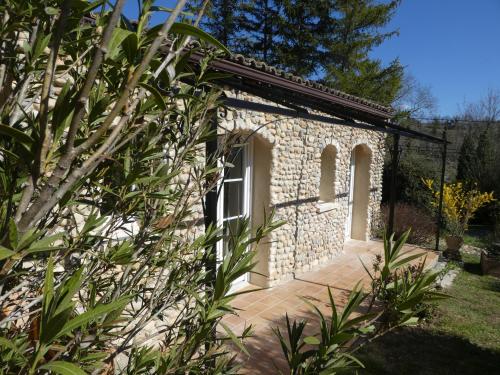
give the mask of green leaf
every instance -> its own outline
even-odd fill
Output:
[[[110,253],[111,254],[110,259],[111,262],[121,265],[125,265],[131,262],[134,253],[134,249],[130,241],[125,241],[120,244],[112,247]]]
[[[48,45],[51,37],[52,36],[49,32],[49,34],[43,37],[41,37],[37,38],[36,43],[34,47],[33,52],[31,56],[31,63],[33,64],[40,56]]]
[[[127,296],[118,299],[108,304],[104,304],[98,305],[94,308],[87,311],[77,316],[65,324],[64,326],[58,334],[57,337],[59,337],[65,334],[68,334],[75,329],[79,327],[82,327],[104,315],[118,309],[122,308],[129,302],[130,298]]]
[[[130,31],[122,28],[117,27],[114,30],[108,47],[107,58],[112,59],[114,59],[118,54],[119,48],[122,44],[122,42],[130,35],[134,33]]]
[[[149,91],[153,96],[157,105],[163,111],[167,109],[167,106],[163,98],[163,97],[157,89],[152,86],[145,83],[140,83],[139,85]]]
[[[64,310],[72,308],[74,305],[72,301],[73,297],[79,289],[82,281],[82,277],[83,267],[81,267],[64,283],[58,292],[59,297],[57,303],[58,306],[54,312],[54,315],[60,314]]]
[[[229,337],[234,344],[243,352],[247,355],[249,355],[249,354],[242,342],[234,333],[231,329],[227,327],[224,323],[220,322],[221,326],[222,326]]]
[[[402,323],[405,325],[414,325],[418,324],[419,320],[419,318],[417,317],[411,317]]]
[[[56,15],[60,13],[59,9],[52,7],[47,6],[46,8],[45,6],[45,13],[48,15]]]
[[[71,82],[67,80],[60,93],[57,97],[53,112],[52,121],[53,126],[56,130],[57,135],[63,131],[63,127],[66,123],[65,119],[66,120],[72,112],[74,107],[71,102],[73,92]]]
[[[95,123],[96,121],[105,116],[104,113],[106,110],[110,102],[111,98],[107,96],[105,96],[97,101],[92,108],[89,115],[88,119],[88,123],[91,125]]]
[[[6,338],[2,337],[0,337],[0,347],[1,347],[12,350],[14,352],[22,356],[24,356],[24,355],[20,349],[16,346],[14,342],[11,341]]]
[[[55,246],[51,245],[56,241],[64,237],[64,233],[61,232],[50,236],[44,237],[37,241],[31,243],[26,251],[28,253],[34,253],[39,252],[59,250],[65,247],[63,246]]]
[[[0,260],[2,260],[10,257],[15,254],[17,253],[0,245]]]
[[[40,234],[38,233],[36,228],[31,228],[22,235],[18,242],[17,250],[21,250],[33,243]]]
[[[131,64],[133,63],[137,53],[139,41],[136,33],[132,33],[124,39],[121,45],[129,63]]]
[[[320,344],[320,340],[316,337],[312,336],[306,336],[303,341],[307,344],[312,345],[318,345]]]
[[[39,368],[45,370],[46,370],[62,375],[86,375],[87,373],[78,367],[74,364],[68,362],[62,361],[55,361],[44,365]]]
[[[199,39],[211,44],[216,47],[220,49],[226,53],[230,55],[231,53],[223,44],[213,37],[200,29],[191,25],[184,23],[174,23],[170,31],[173,33],[176,33],[184,35],[188,35],[196,37]]]
[[[54,266],[53,261],[53,257],[51,256],[48,261],[43,290],[43,295],[42,310],[40,326],[40,336],[42,337],[46,334],[47,328],[50,318],[50,313],[52,302],[54,295],[54,285],[53,268]]]
[[[18,234],[17,227],[13,219],[10,219],[9,224],[8,231],[9,236],[8,236],[11,248],[16,249],[18,245]]]
[[[18,142],[31,145],[34,141],[32,137],[21,131],[10,126],[2,124],[0,124],[0,134],[2,134],[8,136]]]
[[[397,261],[393,261],[390,265],[390,269],[393,270],[410,263],[412,260],[423,257],[426,254],[424,253],[419,253],[417,254],[411,255],[405,258],[401,259],[398,258]]]

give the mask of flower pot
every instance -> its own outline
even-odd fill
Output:
[[[483,250],[481,253],[481,259],[480,263],[481,265],[482,273],[486,275],[487,274],[500,278],[500,243],[493,243],[488,250]]]
[[[447,249],[445,250],[443,255],[450,260],[459,261],[461,261],[461,256],[460,251],[459,251],[463,243],[463,237],[459,236],[446,236],[445,240],[446,240]]]
[[[463,237],[459,236],[453,236],[449,235],[451,236],[446,236],[445,241],[446,239],[447,250],[453,251],[457,251],[458,252],[463,244]]]

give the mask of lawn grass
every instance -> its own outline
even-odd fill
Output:
[[[463,254],[464,270],[457,277],[453,285],[447,293],[453,297],[440,302],[435,317],[428,326],[433,330],[465,337],[472,343],[481,347],[500,350],[500,279],[490,276],[482,276],[479,261],[479,256],[467,254]]]
[[[464,236],[464,244],[480,248],[487,248],[492,241],[493,235],[493,227],[481,225],[471,226]]]
[[[464,244],[480,248],[487,248],[491,241],[488,237],[483,237],[469,234],[465,234],[463,240],[464,238]]]
[[[460,272],[451,288],[446,291],[452,298],[440,301],[436,308],[434,316],[429,323],[417,328],[401,328],[387,335],[363,349],[358,356],[366,366],[366,370],[359,371],[359,374],[370,375],[407,375],[428,375],[432,374],[475,375],[500,374],[500,280],[491,276],[482,276],[480,272],[479,257],[475,255],[464,254],[464,269]]]

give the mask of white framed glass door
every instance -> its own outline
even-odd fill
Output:
[[[250,147],[245,144],[232,148],[229,154],[226,158],[225,163],[231,163],[224,168],[224,178],[220,188],[220,197],[218,201],[218,212],[219,224],[223,229],[223,240],[218,242],[217,249],[217,260],[219,265],[231,249],[231,237],[238,232],[241,220],[250,217],[251,189]],[[232,288],[235,289],[242,286],[248,282],[248,275],[244,275],[233,282]]]
[[[349,183],[348,206],[348,213],[346,221],[345,232],[345,238],[349,240],[352,236],[352,229],[353,211],[354,193],[355,171],[355,162],[356,164],[355,156],[355,152],[351,152],[351,156],[349,174]]]

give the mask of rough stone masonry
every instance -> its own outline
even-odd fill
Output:
[[[268,278],[251,277],[251,282],[263,286],[272,286],[282,281],[292,279],[295,274],[312,270],[326,264],[341,252],[346,238],[346,222],[348,218],[349,206],[350,173],[351,155],[356,146],[362,146],[369,157],[365,189],[368,195],[366,220],[364,224],[362,240],[368,240],[379,214],[380,206],[383,162],[385,150],[383,133],[339,125],[335,125],[296,118],[287,118],[283,116],[238,109],[229,111],[219,118],[220,133],[228,132],[248,134],[249,145],[254,143],[254,169],[263,167],[255,164],[256,156],[262,154],[261,145],[257,151],[255,143],[264,144],[270,149],[271,159],[269,165],[269,209],[274,207],[277,219],[285,220],[286,224],[270,234],[268,241],[257,250],[266,252],[265,256],[258,255],[258,270]],[[334,183],[335,199],[327,204],[319,201],[319,193],[321,174],[321,156],[323,151],[329,144],[335,147]],[[274,104],[261,98],[229,89],[224,92],[229,97],[267,104]],[[253,183],[254,188],[259,184],[255,173]]]

